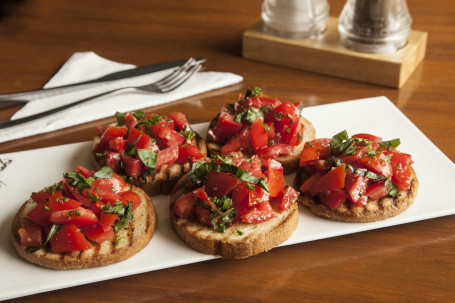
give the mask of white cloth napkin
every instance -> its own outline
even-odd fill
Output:
[[[125,112],[167,103],[211,90],[239,83],[244,79],[240,76],[231,73],[219,72],[199,72],[177,89],[168,93],[125,93],[106,97],[102,97],[57,113],[29,122],[4,129],[0,131],[0,143],[21,138],[44,133],[112,116],[118,111]],[[114,62],[103,58],[92,52],[83,52],[74,54],[50,80],[44,87],[46,88],[82,82],[98,78],[107,74],[127,69],[133,68],[134,65]],[[129,85],[144,85],[160,79],[173,71],[173,68],[149,74],[126,79],[116,80],[104,85],[95,84],[88,89],[63,95],[44,98],[28,102],[22,109],[15,113],[12,119],[17,119],[82,99],[86,97]]]

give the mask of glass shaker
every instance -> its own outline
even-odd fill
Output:
[[[326,22],[329,16],[329,6],[327,0],[264,0],[262,8],[263,31],[267,34],[289,39],[302,39],[315,37],[325,31],[326,27]]]
[[[382,54],[387,53],[393,53],[406,45],[408,36],[410,32],[412,20],[407,7],[406,0],[348,0],[344,7],[340,16],[338,28],[340,35],[340,40],[341,44],[350,49],[361,52]]]

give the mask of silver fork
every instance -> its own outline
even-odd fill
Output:
[[[206,60],[197,60],[190,58],[187,62],[167,76],[155,82],[146,85],[125,87],[105,92],[61,106],[42,112],[22,118],[1,122],[0,123],[0,129],[21,124],[58,112],[62,111],[69,108],[104,96],[127,92],[132,90],[135,91],[149,93],[153,92],[160,93],[166,93],[174,90],[178,88],[195,74],[202,69],[202,64]]]

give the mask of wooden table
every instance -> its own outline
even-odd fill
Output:
[[[303,100],[306,107],[380,95],[388,96],[415,125],[451,159],[455,161],[455,30],[455,2],[448,0],[433,2],[418,0],[408,1],[415,29],[429,32],[426,58],[402,89],[398,90],[245,60],[241,54],[241,37],[243,32],[259,20],[262,0],[227,1],[189,0],[174,1],[140,0],[133,1],[107,0],[54,1],[50,0],[11,1],[2,1],[0,20],[0,93],[28,90],[40,87],[51,77],[71,54],[77,51],[92,51],[112,60],[140,65],[194,56],[207,58],[206,70],[234,72],[245,77],[242,84],[207,93],[154,109],[158,113],[180,110],[186,113],[191,123],[205,122],[216,114],[222,104],[233,101],[247,87],[259,85],[270,95],[293,101]],[[333,301],[337,302],[376,301],[449,302],[455,300],[455,215],[440,218],[280,248],[245,260],[216,260],[177,267],[20,298],[12,301],[22,302],[136,302],[185,300],[189,302],[228,301]],[[95,134],[94,127],[100,120],[52,133],[0,144],[0,153],[11,152],[89,140]],[[332,16],[338,16],[345,1],[330,1]],[[17,108],[0,110],[0,119],[6,120]]]

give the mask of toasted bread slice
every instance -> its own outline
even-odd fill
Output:
[[[223,258],[236,259],[243,259],[269,250],[277,246],[285,241],[290,237],[297,227],[298,223],[298,207],[297,203],[293,203],[289,208],[284,211],[274,210],[274,218],[265,222],[252,224],[248,223],[235,223],[229,227],[225,233],[220,233],[215,231],[210,228],[195,221],[177,217],[173,212],[172,206],[170,217],[172,226],[175,231],[184,242],[194,250],[207,254],[218,255]],[[184,176],[176,185],[171,194],[171,207],[177,198],[184,194],[184,184],[192,186]]]
[[[160,194],[169,194],[176,183],[184,174],[190,170],[191,166],[189,163],[179,164],[175,163],[171,165],[163,164],[159,170],[154,173],[147,176],[146,179],[142,178],[129,178],[127,181],[131,184],[144,190],[148,195],[152,196]],[[194,132],[198,147],[200,152],[205,156],[207,155],[207,149],[205,140],[196,132]],[[92,162],[97,170],[106,165],[104,158],[98,158],[92,151]],[[100,136],[96,136],[92,141],[92,150],[97,145],[100,140]]]
[[[303,117],[300,117],[301,122],[304,126],[303,139],[299,145],[294,147],[293,151],[290,155],[280,156],[275,159],[281,163],[283,167],[285,174],[289,174],[297,171],[299,167],[298,162],[299,164],[300,155],[306,141],[310,141],[316,139],[316,132],[314,127],[312,123],[308,120]],[[210,136],[207,136],[207,147],[209,155],[217,155],[221,154],[221,150],[222,146],[218,143],[210,139]],[[210,122],[209,128],[213,128],[217,124],[218,116]],[[253,154],[245,154],[249,157],[253,156]]]
[[[26,252],[26,246],[20,244],[20,237],[18,232],[26,215],[36,206],[36,202],[30,199],[24,203],[16,214],[12,222],[10,236],[15,249],[21,257],[30,262],[44,267],[56,269],[64,269],[87,268],[103,266],[119,262],[129,258],[144,248],[152,238],[156,228],[156,213],[151,200],[141,189],[134,187],[130,188],[140,196],[142,202],[134,212],[134,216],[128,226],[117,232],[112,240],[108,240],[99,244],[91,242],[92,248],[82,251],[78,254],[70,253],[56,253],[51,251],[49,247],[42,248],[35,252],[31,253]]]
[[[400,214],[411,206],[418,192],[419,183],[415,171],[411,167],[412,175],[411,187],[407,190],[399,190],[395,197],[386,196],[376,200],[369,198],[367,204],[363,206],[348,202],[343,203],[342,205],[334,210],[331,209],[319,201],[317,197],[306,195],[301,193],[299,199],[302,204],[308,207],[311,211],[317,215],[331,220],[356,223],[365,223],[383,220]],[[294,184],[295,188],[299,188],[309,177],[304,168],[300,169],[296,177]]]

